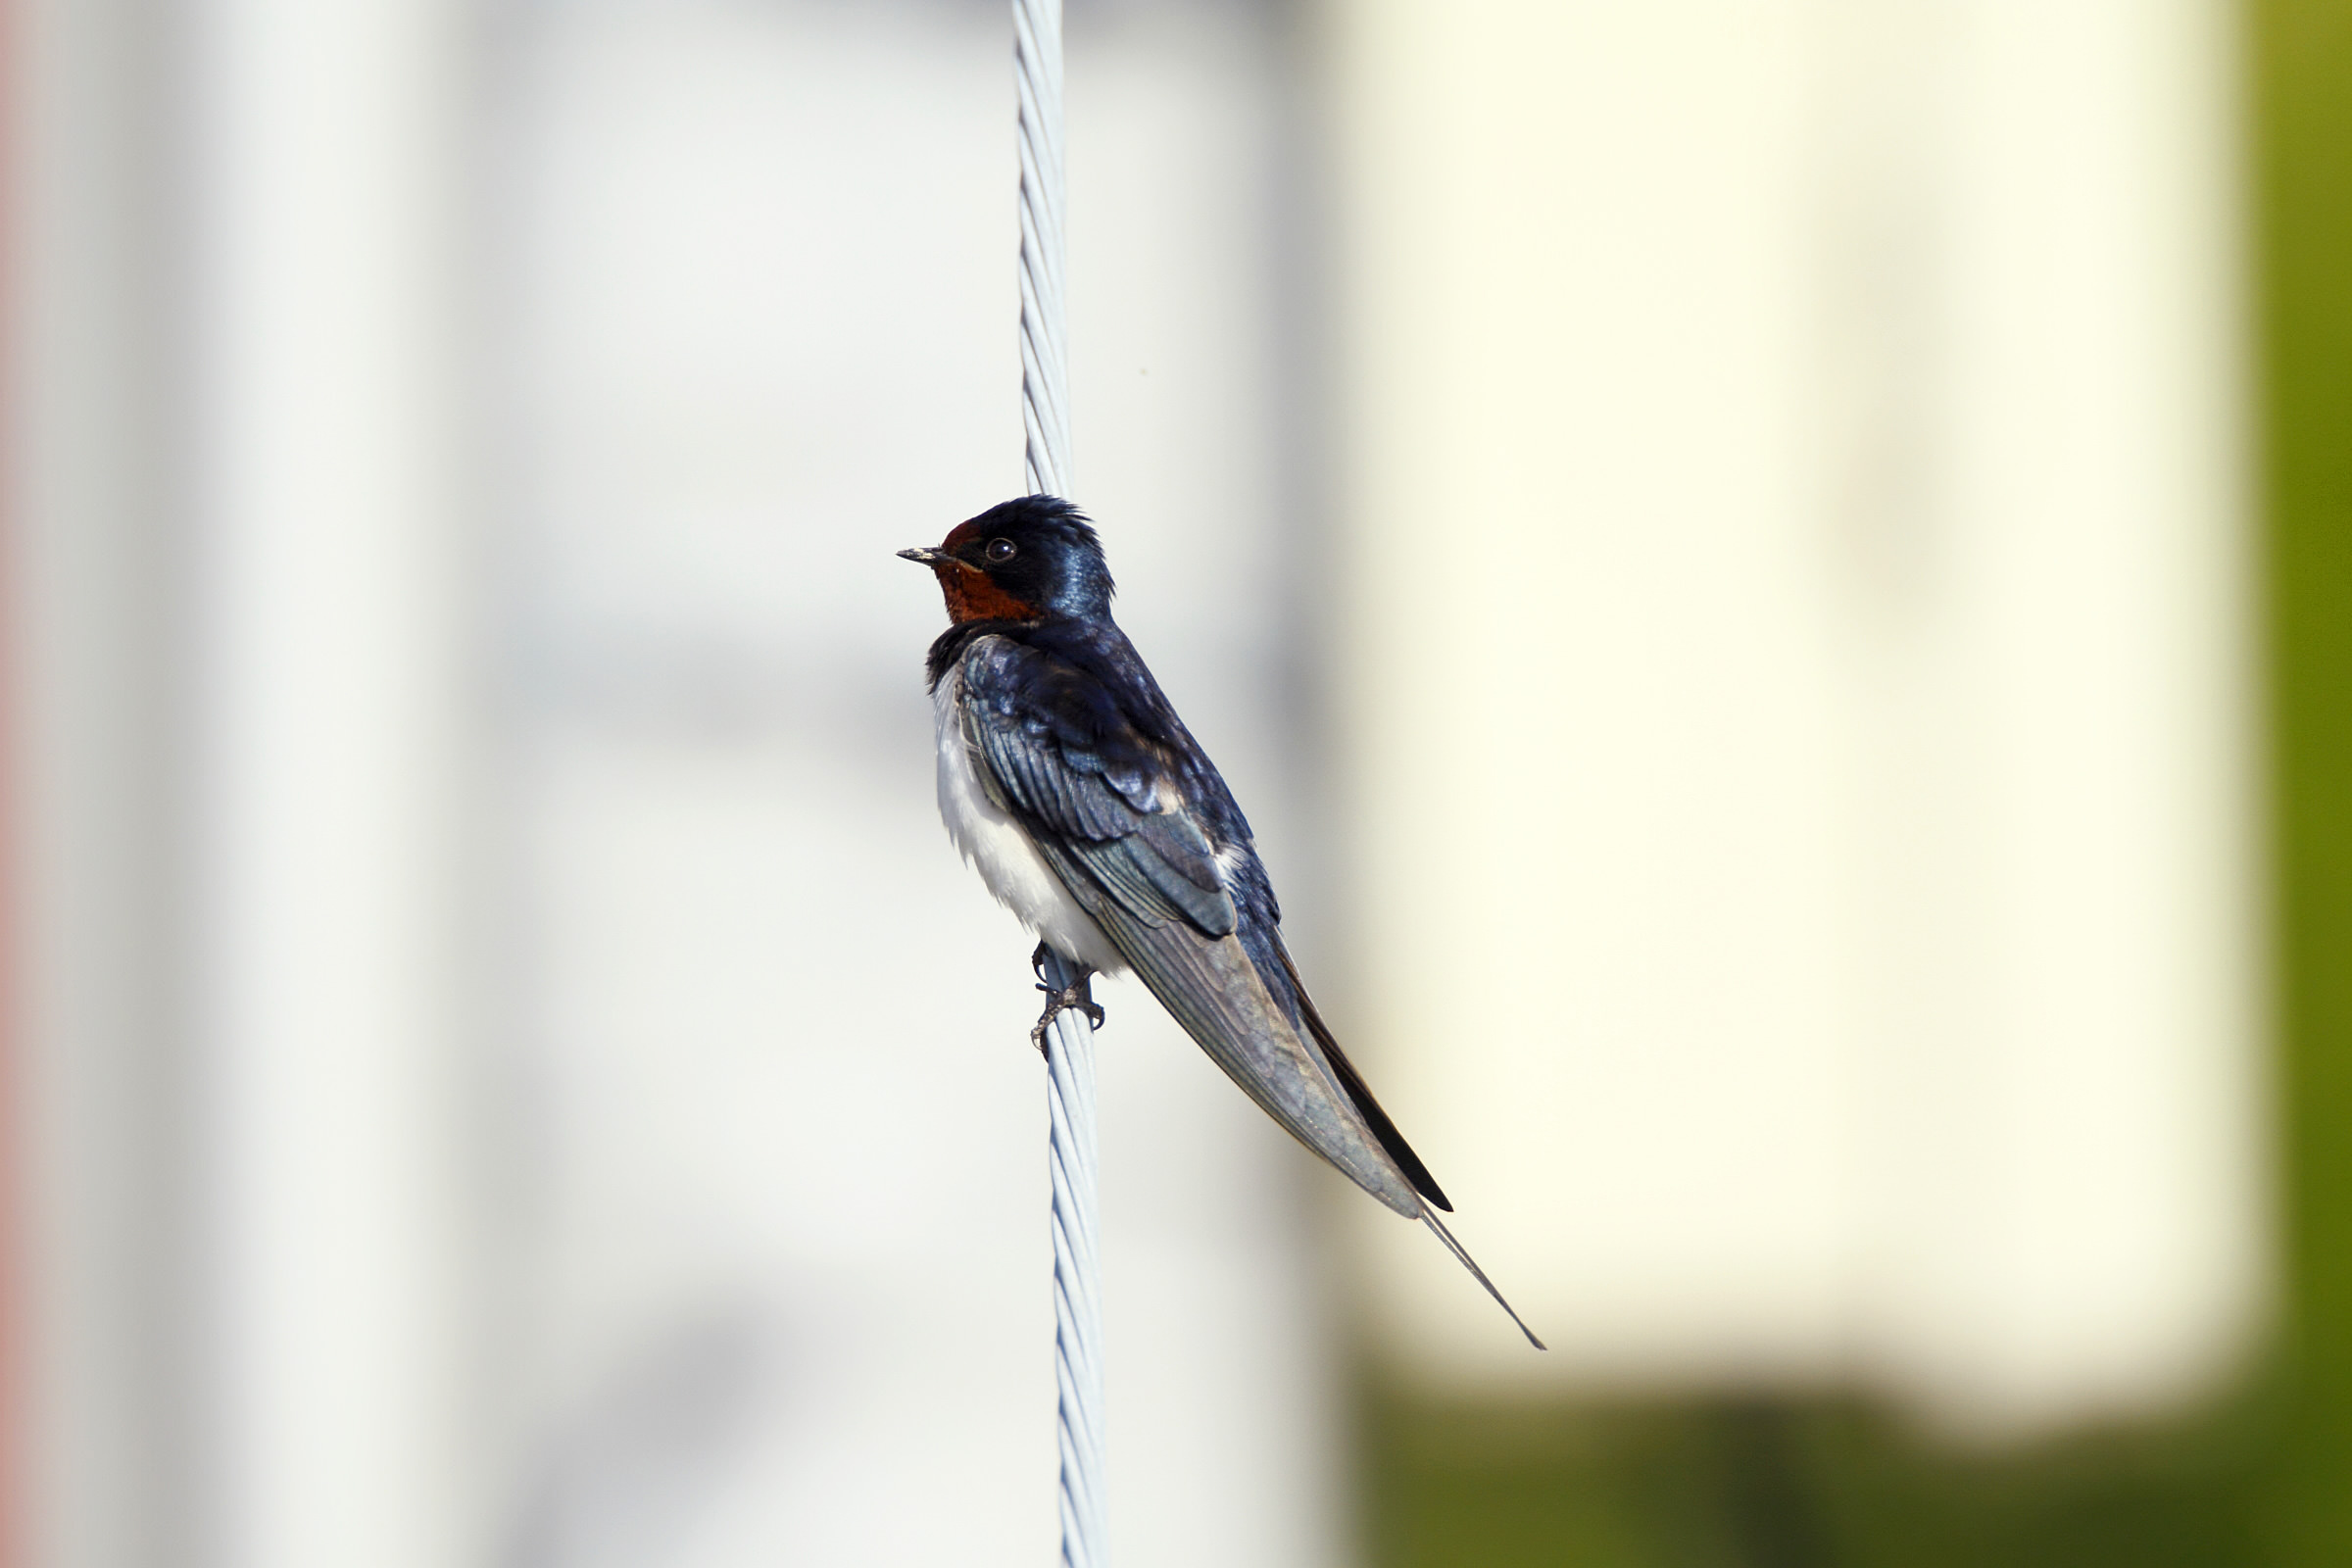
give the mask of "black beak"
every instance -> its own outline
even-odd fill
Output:
[[[956,558],[934,549],[919,547],[912,547],[896,552],[900,558],[927,565],[956,562]]]

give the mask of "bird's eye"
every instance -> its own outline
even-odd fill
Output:
[[[1017,554],[1017,547],[1013,541],[1000,537],[990,541],[985,550],[986,557],[991,563],[1000,564],[1010,560]]]

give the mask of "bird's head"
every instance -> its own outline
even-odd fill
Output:
[[[1033,495],[1001,504],[954,528],[939,547],[901,550],[901,557],[931,566],[940,582],[952,620],[1085,618],[1107,614],[1113,587],[1097,535],[1088,518],[1072,504],[1049,495]]]

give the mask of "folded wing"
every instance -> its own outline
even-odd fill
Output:
[[[1384,1144],[1394,1128],[1372,1126],[1322,1049],[1273,991],[1241,938],[1242,917],[1207,832],[1165,758],[1139,732],[1096,681],[1040,650],[994,635],[974,642],[963,658],[965,737],[983,783],[999,806],[1021,820],[1054,869],[1161,1003],[1221,1069],[1285,1129],[1397,1213],[1416,1219],[1426,1212],[1413,1179]]]

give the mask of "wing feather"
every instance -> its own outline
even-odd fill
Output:
[[[1239,849],[1231,876],[1167,758],[1145,740],[1103,686],[1054,656],[1002,635],[973,637],[960,656],[964,739],[991,800],[1019,820],[1053,870],[1175,1019],[1249,1097],[1292,1135],[1399,1215],[1422,1220],[1541,1349],[1542,1344],[1436,1215],[1451,1206],[1322,1022],[1281,942],[1273,892],[1248,844],[1248,827],[1212,771],[1191,776],[1225,816],[1227,838]]]
[[[1146,985],[1219,1067],[1284,1128],[1390,1207],[1411,1218],[1422,1212],[1414,1183],[1314,1043],[1302,1036],[1298,1006],[1275,993],[1240,936],[1241,914],[1206,829],[1190,808],[1174,772],[1093,682],[1049,656],[1004,637],[975,639],[962,658],[964,735],[992,800],[1020,820],[1059,879],[1089,911]]]
[[[966,657],[964,729],[993,799],[1022,819],[1034,837],[1059,839],[1121,906],[1150,926],[1180,919],[1212,938],[1234,932],[1240,915],[1217,868],[1213,847],[1145,745],[1122,720],[1066,701],[1074,692],[1055,690],[1055,677],[1072,675],[1039,653],[1002,638],[977,642]],[[1030,701],[1016,700],[1025,687]]]
[[[1045,853],[1148,987],[1214,1062],[1267,1113],[1300,1142],[1396,1212],[1414,1219],[1422,1213],[1421,1200],[1343,1091],[1333,1084],[1260,977],[1239,939],[1232,934],[1211,938],[1185,923],[1149,924],[1104,892],[1090,896],[1081,867],[1063,845],[1046,845]]]

